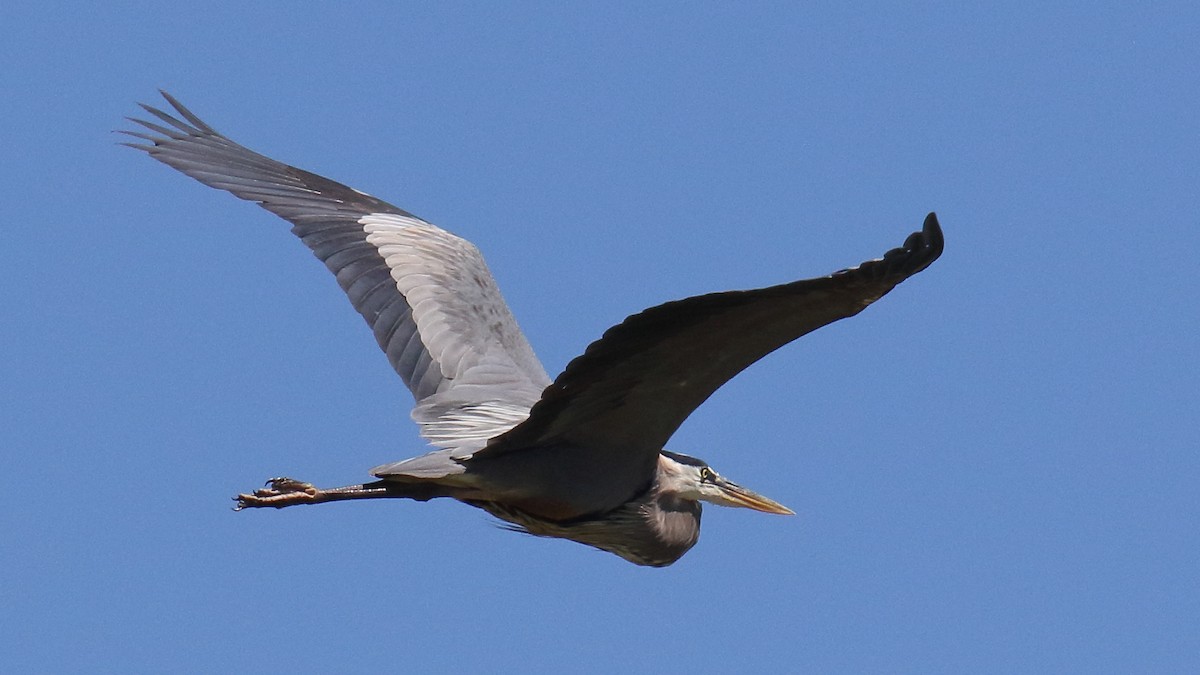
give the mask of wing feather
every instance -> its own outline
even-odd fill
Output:
[[[434,444],[466,451],[482,446],[488,439],[522,421],[549,380],[513,317],[481,255],[472,244],[386,202],[310,172],[275,161],[230,141],[163,91],[175,114],[143,104],[155,121],[131,119],[146,130],[123,132],[148,143],[125,143],[201,182],[257,204],[294,224],[292,230],[328,268],[371,329],[382,350],[417,400],[414,417]]]
[[[481,454],[501,455],[516,448],[563,444],[600,453],[609,465],[644,462],[649,454],[657,455],[684,420],[723,384],[766,354],[822,326],[858,313],[907,278],[923,270],[941,254],[944,242],[935,214],[930,213],[921,231],[910,234],[903,247],[891,250],[881,258],[827,276],[760,289],[714,293],[671,302],[645,310],[609,330],[568,365],[533,408],[528,419],[499,438]]]

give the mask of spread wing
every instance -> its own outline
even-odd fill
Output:
[[[686,418],[719,387],[763,356],[820,327],[854,315],[936,260],[943,250],[943,236],[934,213],[925,218],[923,229],[909,236],[902,247],[891,250],[881,258],[827,276],[760,289],[714,293],[671,302],[645,310],[609,330],[566,367],[533,408],[528,419],[475,455],[502,454],[521,448],[563,442],[579,452],[597,452],[597,465],[645,464],[647,455],[656,455]]]
[[[292,223],[292,230],[333,273],[354,306],[373,330],[378,343],[417,401],[412,415],[433,444],[470,450],[524,419],[549,379],[510,312],[476,246],[390,204],[336,182],[260,155],[224,137],[163,91],[178,117],[147,105],[142,106],[156,121],[130,119],[150,132],[123,131],[148,143],[125,143],[205,184],[253,202]]]

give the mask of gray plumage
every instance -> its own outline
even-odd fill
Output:
[[[415,398],[413,417],[437,451],[373,468],[377,482],[329,489],[280,477],[266,488],[236,497],[241,508],[377,498],[454,498],[485,510],[524,532],[579,541],[643,565],[668,566],[697,542],[702,501],[786,514],[787,508],[724,479],[701,460],[663,450],[664,445],[689,414],[730,378],[775,349],[821,326],[855,314],[937,259],[944,245],[935,215],[903,243],[880,258],[831,275],[754,290],[713,293],[667,303],[634,315],[609,330],[551,382],[516,323],[478,250],[472,244],[392,205],[325,178],[254,153],[218,133],[164,92],[176,115],[143,105],[157,121],[133,120],[148,131],[125,131],[145,143],[127,143],[205,184],[255,202],[292,223],[292,230],[332,272]]]

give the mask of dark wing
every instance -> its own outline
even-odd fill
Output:
[[[684,420],[724,383],[768,353],[822,326],[858,313],[901,282],[929,266],[943,251],[943,235],[933,212],[926,217],[922,231],[910,235],[902,247],[889,251],[881,258],[823,277],[753,290],[714,293],[671,302],[645,310],[609,330],[566,367],[533,408],[528,418],[475,456],[500,455],[515,449],[564,441],[571,446],[604,454],[602,463],[645,462],[647,453],[656,455]]]
[[[183,120],[150,106],[141,106],[161,123],[130,119],[153,133],[123,131],[150,144],[125,143],[205,184],[253,202],[294,224],[292,230],[335,275],[343,290],[374,332],[377,342],[418,402],[413,414],[427,437],[437,445],[471,450],[523,420],[549,380],[510,312],[478,250],[472,244],[390,204],[333,181],[257,154],[224,137],[164,92],[163,96]]]

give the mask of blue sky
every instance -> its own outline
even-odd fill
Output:
[[[5,243],[1,248],[0,463],[0,671],[216,672],[280,666],[349,671],[390,666],[409,672],[1180,672],[1200,662],[1197,299],[1200,13],[1188,4],[929,3],[873,6],[644,3],[379,3],[111,3],[84,11],[70,3],[12,3],[0,7],[0,112]],[[425,451],[407,415],[411,400],[330,276],[276,218],[121,147],[112,133],[162,86],[218,129],[256,150],[373,193],[478,243],[523,327],[551,373],[626,314],[677,297],[820,275],[880,255],[937,210],[947,234],[945,257],[865,312],[782,349],[731,382],[692,416],[669,447],[705,458],[724,474],[795,509],[791,519],[709,506],[700,545],[670,569],[642,569],[576,544],[511,535],[459,503],[363,503],[233,514],[228,497],[281,473],[331,486],[363,480],[369,467]]]

